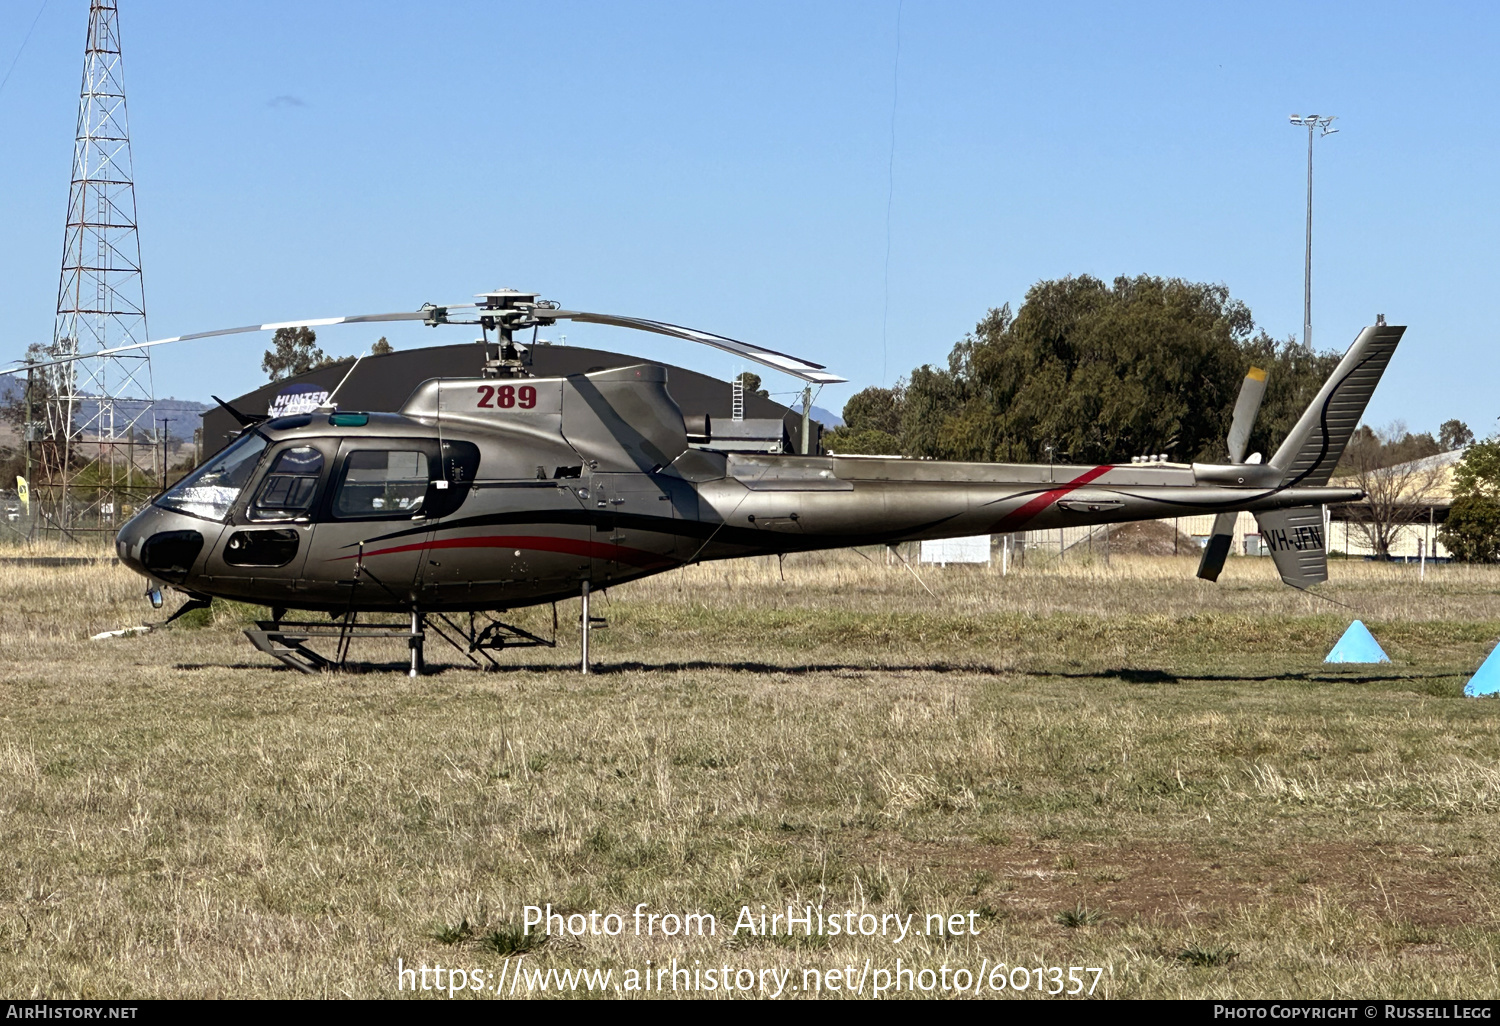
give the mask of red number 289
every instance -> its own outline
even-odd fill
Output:
[[[537,401],[537,391],[534,386],[524,385],[518,389],[512,385],[502,385],[498,387],[482,385],[477,388],[479,395],[477,406],[485,409],[502,408],[508,409],[518,405],[523,409],[534,409]]]

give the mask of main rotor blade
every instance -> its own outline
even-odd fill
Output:
[[[1197,573],[1197,577],[1210,581],[1216,581],[1222,570],[1232,545],[1234,525],[1238,516],[1238,512],[1223,512],[1216,516],[1212,532],[1204,550]]]
[[[344,324],[428,320],[434,316],[434,310],[415,311],[295,320],[242,326],[187,334],[29,363],[14,368],[0,369],[0,375],[14,374],[94,358],[142,350],[161,345],[214,337],[295,327],[317,327]],[[437,310],[472,306],[474,304],[454,304]]]
[[[531,314],[544,321],[567,320],[623,327],[666,335],[711,346],[816,384],[844,383],[847,379],[826,371],[824,366],[763,347],[692,328],[642,318],[538,307]],[[408,321],[447,323],[447,311],[453,309],[474,309],[478,304],[461,303],[427,307],[414,311],[285,321],[251,325],[187,334],[28,363],[0,370],[0,377],[88,359],[144,350],[155,346],[207,338],[295,327],[317,327],[341,324]]]
[[[688,327],[636,317],[575,311],[537,309],[536,316],[550,320],[564,319],[584,323],[595,323],[657,333],[703,344],[734,354],[815,384],[844,383],[847,379],[826,371],[824,366],[759,346]]]
[[[1254,424],[1267,387],[1267,372],[1260,368],[1252,366],[1245,377],[1233,412],[1231,425],[1228,436],[1228,450],[1230,463],[1242,464]]]

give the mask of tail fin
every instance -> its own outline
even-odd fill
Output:
[[[1364,329],[1350,347],[1334,372],[1270,461],[1271,465],[1283,471],[1282,485],[1320,486],[1327,484],[1405,330],[1405,326],[1387,326],[1382,322]]]
[[[1269,548],[1282,580],[1289,585],[1302,589],[1327,580],[1327,555],[1324,513],[1322,506],[1303,506],[1255,514],[1264,546]]]

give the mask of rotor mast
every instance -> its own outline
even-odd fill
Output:
[[[484,377],[494,378],[530,377],[531,354],[529,347],[515,341],[514,333],[552,322],[538,315],[539,310],[556,309],[558,304],[539,299],[539,294],[510,289],[478,294],[476,306],[482,333],[479,343],[487,347],[483,370]],[[495,332],[495,340],[491,342],[490,333]]]

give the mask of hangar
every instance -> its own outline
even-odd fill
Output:
[[[350,374],[351,361],[345,360],[270,383],[227,401],[244,414],[279,416],[308,410],[325,401],[346,374],[350,375],[336,396],[340,409],[373,412],[398,412],[420,382],[435,378],[481,378],[486,346],[471,343],[409,349],[363,358]],[[538,345],[531,347],[531,372],[537,377],[558,377],[648,362],[667,367],[669,392],[691,423],[702,416],[710,419],[716,447],[801,451],[802,413],[751,391],[743,395],[743,420],[733,421],[734,388],[731,383],[686,369],[635,356],[576,346]],[[205,411],[202,421],[202,452],[205,456],[220,449],[239,433],[239,423],[222,407]],[[822,424],[810,420],[808,453],[821,453]]]

